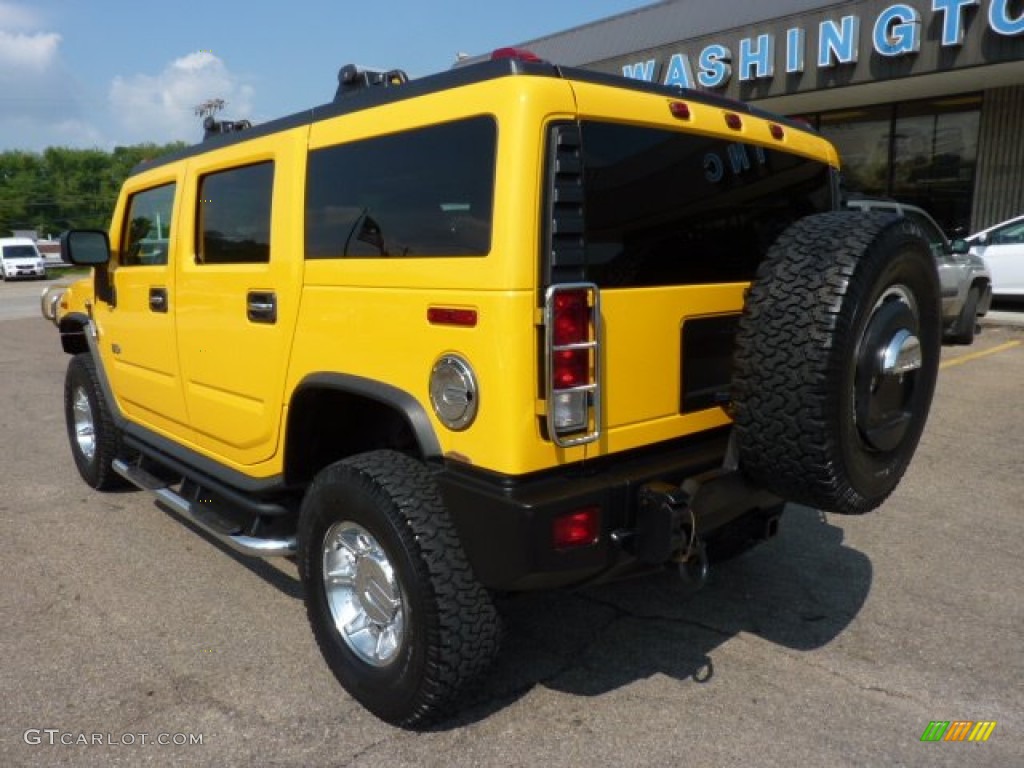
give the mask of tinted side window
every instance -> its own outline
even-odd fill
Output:
[[[581,123],[585,277],[607,288],[740,281],[750,280],[768,248],[788,225],[809,214],[830,210],[833,203],[830,168],[825,164],[779,151],[671,130],[597,122]]]
[[[168,261],[171,223],[176,184],[171,183],[134,194],[128,201],[128,213],[124,220],[124,230],[121,238],[122,248],[120,266],[163,265]]]
[[[310,153],[307,177],[306,228],[306,258],[374,257],[481,256],[490,251],[497,130],[492,117],[474,118],[315,150]]]
[[[201,178],[199,186],[197,245],[198,262],[205,264],[263,263],[269,262],[273,175],[273,163],[267,162],[210,174]]]
[[[1024,242],[1024,223],[1018,223],[996,231],[990,239],[991,244],[1015,244]]]

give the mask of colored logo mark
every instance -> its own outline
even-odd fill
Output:
[[[997,721],[930,721],[919,741],[926,742],[951,741],[960,742],[964,741],[981,742],[987,741],[997,725]]]

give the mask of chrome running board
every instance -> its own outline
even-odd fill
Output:
[[[142,490],[152,493],[158,501],[175,513],[239,553],[249,556],[261,557],[290,556],[295,554],[297,549],[295,537],[275,538],[262,538],[236,533],[229,533],[219,529],[208,520],[201,512],[198,505],[182,497],[163,481],[141,468],[118,459],[111,464],[115,472]]]

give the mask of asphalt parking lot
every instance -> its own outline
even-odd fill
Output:
[[[235,556],[155,506],[142,493],[95,494],[78,479],[68,451],[61,404],[65,361],[54,328],[37,316],[38,283],[28,292],[36,316],[10,311],[22,287],[0,284],[0,558],[5,566],[0,601],[1,690],[0,765],[532,766],[536,765],[877,766],[1024,766],[1024,559],[1017,548],[1024,539],[1024,328],[989,324],[972,348],[947,348],[931,418],[913,466],[895,494],[878,512],[850,519],[793,506],[786,511],[778,538],[716,569],[705,589],[692,593],[670,574],[579,591],[518,596],[502,600],[510,632],[496,668],[460,718],[424,735],[396,730],[377,721],[346,697],[323,664],[308,628],[294,567],[287,561],[249,561]],[[985,743],[921,743],[930,721],[995,721],[996,726]]]

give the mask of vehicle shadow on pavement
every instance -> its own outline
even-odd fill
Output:
[[[712,567],[707,585],[697,591],[671,572],[573,591],[523,594],[500,599],[499,606],[506,621],[506,639],[496,664],[473,697],[473,705],[443,729],[484,719],[540,685],[578,696],[596,696],[657,674],[702,684],[711,682],[715,674],[713,651],[742,631],[797,651],[819,648],[836,638],[858,613],[870,590],[873,569],[866,555],[843,545],[843,529],[830,524],[824,513],[791,504],[783,515],[780,536],[735,559]]]
[[[293,599],[302,600],[304,596],[304,590],[294,562],[289,558],[284,564],[275,559],[265,559],[241,554],[230,547],[189,520],[184,518],[162,503],[158,501],[153,505],[169,517],[185,527],[243,567],[285,595]]]

